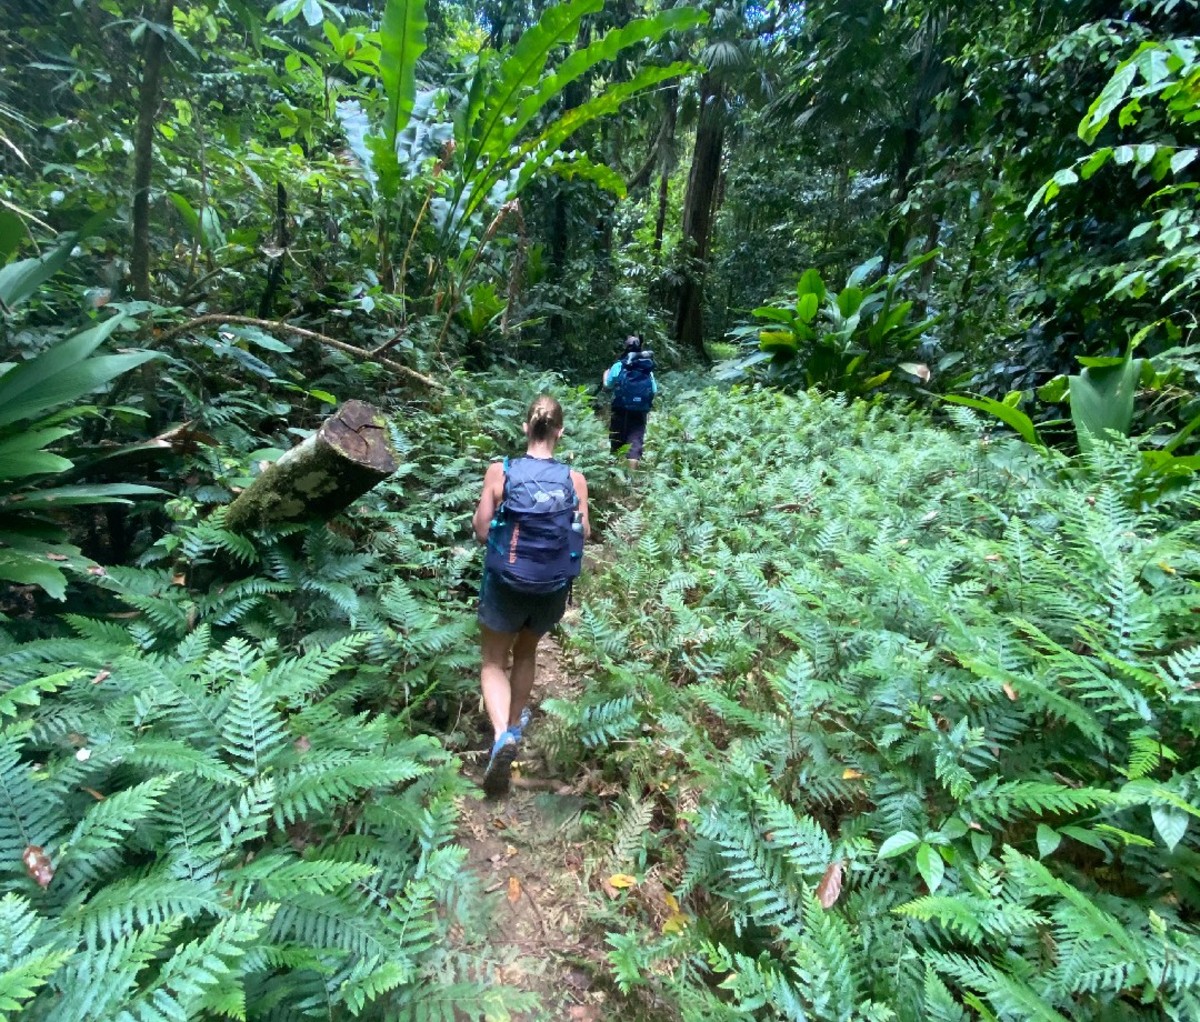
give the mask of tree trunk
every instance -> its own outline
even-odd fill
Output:
[[[277,196],[275,246],[279,253],[270,262],[265,289],[260,301],[258,314],[259,318],[270,318],[273,314],[276,295],[283,281],[285,265],[284,260],[290,240],[287,224],[287,192],[282,182],[277,182]]]
[[[678,299],[675,330],[676,341],[692,348],[705,358],[702,312],[704,279],[723,148],[724,120],[720,108],[723,87],[707,74],[701,80],[701,108],[682,219],[685,265]]]
[[[398,466],[382,413],[368,404],[351,399],[326,420],[316,432],[281,457],[255,480],[229,507],[224,522],[232,531],[245,531],[272,523],[314,517],[329,519],[397,470]]]
[[[659,159],[660,173],[658,192],[658,202],[653,249],[657,256],[661,251],[668,205],[670,173],[673,169],[674,160],[673,156],[678,107],[678,87],[673,84],[666,90],[666,111],[663,129],[660,135]]]
[[[151,300],[149,276],[150,256],[150,192],[153,162],[154,127],[159,101],[162,70],[165,58],[165,41],[163,35],[147,26],[145,33],[144,56],[135,139],[132,220],[132,246],[130,269],[134,299],[146,301]],[[164,0],[156,17],[157,24],[170,26],[173,18],[174,0]]]

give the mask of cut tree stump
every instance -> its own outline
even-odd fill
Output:
[[[363,402],[352,400],[345,403],[309,437],[283,455],[238,496],[228,508],[224,524],[233,531],[244,531],[279,522],[308,518],[329,519],[396,471],[398,465],[382,412]]]

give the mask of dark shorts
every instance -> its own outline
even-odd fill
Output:
[[[613,408],[610,420],[610,440],[612,453],[616,455],[622,447],[629,446],[627,458],[637,460],[642,458],[648,412]]]
[[[510,634],[525,630],[540,636],[549,631],[564,615],[571,587],[566,584],[561,590],[547,594],[531,594],[517,591],[506,585],[491,572],[485,570],[481,587],[477,619],[481,624],[494,631]]]

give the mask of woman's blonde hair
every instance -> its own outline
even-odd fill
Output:
[[[526,419],[529,439],[536,441],[554,441],[555,433],[563,427],[563,411],[559,402],[549,395],[543,394],[536,397],[529,407]]]

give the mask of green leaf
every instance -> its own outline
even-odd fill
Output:
[[[28,235],[22,218],[15,213],[7,209],[0,209],[0,265],[4,264],[12,254],[17,251],[21,243]]]
[[[877,859],[888,859],[905,853],[921,843],[921,838],[913,832],[905,830],[892,835],[883,842],[877,853]]]
[[[1069,377],[1069,389],[1071,412],[1081,450],[1089,450],[1097,439],[1103,439],[1109,430],[1124,436],[1128,434],[1132,424],[1136,391],[1142,368],[1142,359],[1125,359],[1115,365],[1093,366],[1085,368],[1081,374]]]
[[[64,235],[62,243],[54,249],[38,257],[17,261],[0,268],[0,304],[10,309],[18,305],[35,292],[40,285],[53,276],[66,264],[74,247],[76,235]]]
[[[819,271],[814,268],[809,268],[799,279],[797,285],[797,296],[800,301],[809,296],[814,296],[818,303],[822,302],[826,296],[827,290]]]
[[[819,306],[819,298],[815,293],[809,292],[800,296],[797,302],[796,311],[797,318],[806,323],[811,323],[817,313]]]
[[[1064,400],[1067,396],[1069,384],[1066,374],[1060,374],[1039,387],[1036,392],[1039,399],[1048,403],[1058,403]]]
[[[192,238],[198,241],[200,237],[200,218],[198,213],[185,196],[178,192],[169,192],[168,197],[180,215]]]
[[[1078,134],[1086,142],[1094,142],[1096,137],[1107,123],[1113,111],[1124,102],[1137,75],[1137,66],[1129,61],[1120,65],[1091,106],[1079,125]]]
[[[21,397],[6,403],[0,402],[0,426],[42,415],[56,407],[74,401],[99,388],[117,376],[160,356],[152,351],[127,354],[96,356],[71,367],[33,389],[27,388]],[[23,366],[0,379],[0,392],[9,381]]]
[[[164,491],[155,487],[138,484],[85,484],[33,490],[0,498],[0,510],[42,510],[96,503],[131,503],[135,497],[161,496]]]
[[[626,48],[641,43],[653,43],[669,32],[686,30],[708,21],[708,14],[697,7],[681,6],[661,12],[654,17],[636,19],[622,27],[610,30],[600,39],[581,49],[574,51],[551,73],[542,77],[532,92],[523,97],[503,126],[503,133],[495,138],[489,148],[494,151],[511,144],[548,103],[557,96],[571,83],[600,63],[614,59]]]
[[[862,306],[865,295],[862,289],[856,286],[848,286],[837,295],[837,305],[842,317],[848,318],[858,312]]]
[[[1031,419],[1021,411],[1006,404],[987,397],[969,397],[958,395],[944,395],[943,400],[990,413],[1012,428],[1031,445],[1040,448],[1044,448]]]
[[[1109,147],[1104,147],[1091,154],[1083,163],[1080,169],[1080,175],[1083,180],[1088,180],[1113,157],[1113,149]]]
[[[1055,851],[1061,843],[1062,835],[1054,829],[1044,824],[1039,824],[1036,833],[1036,839],[1040,858],[1044,859]]]
[[[122,321],[122,317],[118,316],[47,349],[35,358],[16,365],[0,375],[0,417],[7,413],[9,404],[31,391],[52,380],[64,371],[80,363],[107,339]],[[3,425],[22,416],[0,421]]]
[[[464,162],[468,168],[474,167],[485,153],[507,152],[513,137],[502,129],[505,121],[516,114],[520,97],[540,80],[550,54],[559,46],[569,44],[577,37],[579,24],[586,15],[596,13],[603,8],[603,0],[573,0],[567,3],[553,5],[547,8],[536,25],[524,32],[512,52],[501,65],[498,78],[481,96],[477,119],[463,125],[472,137],[458,139],[465,149]],[[477,77],[486,73],[486,65],[481,60],[476,73]]]
[[[938,850],[930,844],[922,843],[916,853],[916,865],[930,892],[935,892],[940,885],[944,876],[945,864]]]
[[[12,550],[0,549],[0,580],[22,584],[39,586],[53,599],[61,600],[65,598],[67,579],[61,570],[52,563],[31,555]]]
[[[1171,805],[1152,805],[1151,815],[1156,830],[1169,852],[1173,852],[1175,848],[1185,835],[1189,824],[1189,814]]]
[[[423,0],[387,0],[380,31],[381,52],[380,59],[381,80],[388,103],[383,129],[383,140],[388,149],[394,154],[397,137],[407,124],[412,114],[416,95],[416,66],[426,47],[426,31],[428,24]]]

